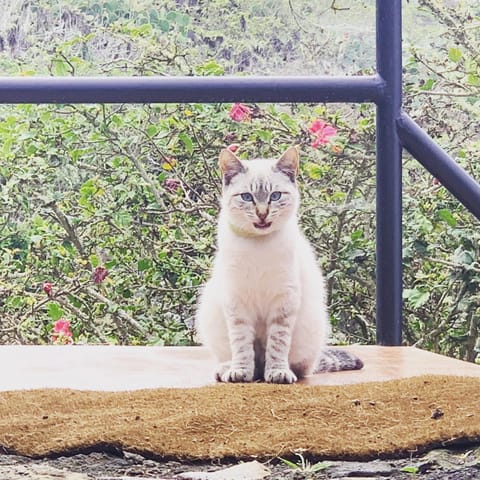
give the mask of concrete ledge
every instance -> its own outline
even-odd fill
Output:
[[[31,346],[4,345],[0,347],[0,362],[2,369],[0,380],[0,391],[46,388],[66,388],[86,390],[114,391],[169,387],[196,387],[213,384],[214,360],[204,347],[147,347],[125,346]],[[314,375],[300,382],[309,385],[337,385],[389,380],[431,374],[480,377],[480,366],[409,347],[354,346],[344,347],[353,352],[364,361],[365,367],[359,371],[338,372]]]

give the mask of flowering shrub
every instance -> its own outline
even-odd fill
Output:
[[[290,144],[301,147],[299,185],[302,191],[301,225],[314,247],[326,275],[328,301],[336,341],[375,342],[375,114],[373,106],[282,104],[80,105],[0,105],[0,192],[2,208],[0,223],[0,342],[57,343],[192,344],[191,326],[198,294],[209,272],[215,248],[215,229],[221,184],[217,164],[218,152],[226,146],[242,158],[276,157]],[[26,3],[15,18],[2,18],[0,36],[10,40],[0,54],[3,75],[215,75],[247,73],[295,73],[361,74],[374,58],[367,41],[374,33],[353,30],[345,37],[333,25],[358,9],[363,28],[366,10],[373,16],[373,2],[350,2],[348,13],[324,12],[323,2],[295,1],[296,15],[308,10],[308,20],[300,30],[288,8],[273,8],[269,2],[163,1],[162,8],[148,0],[138,9],[124,10],[130,2],[63,2],[53,8]],[[480,233],[471,218],[431,176],[406,156],[404,164],[404,338],[406,343],[473,360],[478,329]],[[442,20],[446,26],[435,38],[441,45],[432,62],[431,47],[405,39],[405,108],[475,176],[480,177],[478,125],[478,55],[475,22],[478,15],[459,1],[457,11],[423,0],[421,12],[407,2],[404,11],[405,22],[416,26],[428,7],[436,10],[422,25]],[[255,15],[242,16],[242,9],[255,8]],[[316,29],[316,19],[329,28]]]

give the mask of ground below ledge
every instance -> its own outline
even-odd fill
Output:
[[[238,463],[185,463],[173,461],[164,462],[148,459],[138,455],[125,452],[118,455],[103,453],[89,453],[51,459],[33,459],[12,455],[0,455],[0,480],[18,480],[28,478],[32,480],[75,480],[180,479],[180,474],[186,472],[199,472],[198,478],[208,479],[203,473],[216,471],[217,475],[211,476],[212,480],[220,480],[224,477],[219,472]],[[331,461],[324,464],[324,470],[313,472],[314,468],[293,468],[276,459],[263,464],[270,472],[266,479],[294,480],[309,479],[344,479],[355,478],[361,480],[384,478],[404,480],[408,479],[435,480],[467,480],[480,479],[480,444],[467,449],[443,450],[433,450],[423,456],[394,460],[377,460],[366,462]]]

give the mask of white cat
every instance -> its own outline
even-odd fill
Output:
[[[216,379],[223,382],[250,382],[259,378],[272,383],[293,383],[298,379],[315,372],[362,368],[362,361],[343,350],[325,348],[330,328],[325,300],[324,281],[311,246],[300,230],[297,219],[300,198],[296,183],[299,160],[297,149],[291,146],[278,160],[261,159],[242,161],[226,148],[220,153],[219,162],[223,178],[223,192],[218,227],[218,244],[211,277],[205,286],[198,307],[196,325],[201,340],[213,353],[219,362]]]

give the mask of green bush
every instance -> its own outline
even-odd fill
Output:
[[[228,115],[231,105],[21,105],[0,107],[0,176],[2,216],[0,226],[0,303],[2,310],[0,342],[50,343],[55,321],[69,319],[74,342],[137,344],[190,344],[193,340],[190,328],[199,290],[206,278],[214,250],[215,223],[220,186],[216,160],[220,149],[229,144],[240,144],[240,157],[277,156],[287,145],[298,144],[302,149],[301,186],[303,199],[301,223],[315,246],[326,275],[331,316],[337,342],[373,343],[375,339],[375,111],[371,105],[251,105],[251,121],[235,122]],[[373,60],[373,2],[360,2],[349,11],[341,11],[335,2],[264,2],[249,0],[248,5],[222,0],[212,2],[143,0],[134,8],[122,0],[105,2],[82,0],[78,2],[38,2],[9,13],[0,29],[0,68],[8,75],[211,75],[257,73],[286,73],[368,73]],[[404,171],[405,342],[474,361],[478,336],[480,235],[474,219],[415,161],[406,157]],[[405,64],[405,105],[414,117],[478,179],[480,166],[472,160],[480,149],[478,134],[478,58],[469,49],[478,34],[472,28],[460,33],[457,22],[475,22],[479,12],[440,8],[436,2],[424,2],[420,15],[415,6],[407,7],[406,19],[419,19],[441,35],[437,54],[414,41]],[[327,144],[313,149],[308,128],[316,118],[335,126],[338,134]],[[364,28],[345,29],[350,19],[371,18]],[[320,31],[316,18],[324,23]]]

